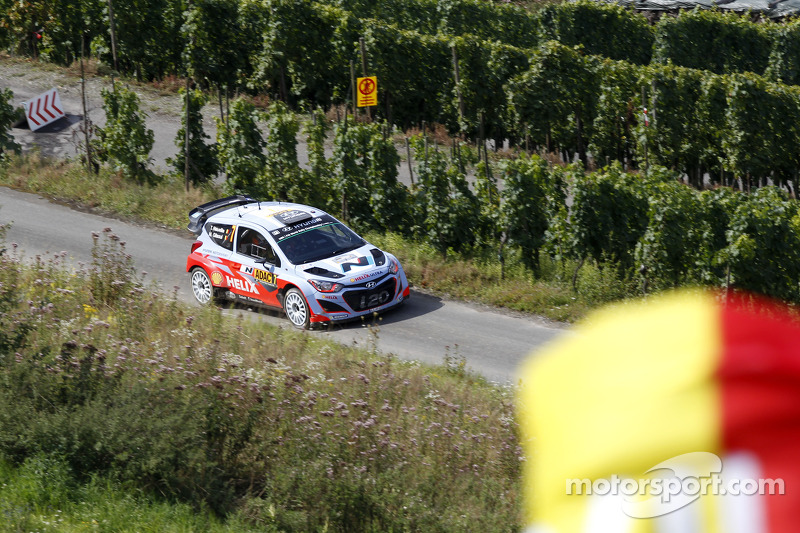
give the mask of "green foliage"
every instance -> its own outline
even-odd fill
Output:
[[[484,41],[498,41],[511,46],[533,48],[538,44],[538,37],[536,19],[529,14],[524,8],[511,4],[493,4],[477,0],[437,0],[436,5],[437,9],[436,18],[439,22],[439,32],[446,35],[459,36],[474,35]]]
[[[443,102],[451,102],[453,82],[452,53],[448,41],[443,38],[423,35],[385,24],[375,20],[369,20],[365,22],[364,37],[369,58],[368,73],[378,77],[379,107],[388,109],[386,113],[388,120],[405,128],[423,121],[454,122],[453,118],[446,116]]]
[[[264,185],[260,180],[266,164],[266,157],[264,153],[265,144],[256,122],[259,116],[252,104],[242,98],[234,100],[231,104],[231,112],[226,123],[217,118],[217,141],[219,162],[227,176],[227,187],[230,193],[250,194],[257,197],[265,194]]]
[[[21,303],[21,296],[13,292],[11,285],[7,286],[0,288],[0,326],[3,326],[0,330],[0,365],[7,364],[14,353],[28,344],[28,338],[32,330],[31,324],[19,319],[25,315],[16,310]],[[15,271],[11,271],[11,281],[16,281]]]
[[[269,0],[263,4],[269,15],[261,50],[255,54],[253,61],[255,72],[251,85],[265,88],[285,101],[306,101],[313,105],[328,105],[334,92],[349,85],[348,61],[356,58],[353,54],[353,40],[357,41],[358,30],[354,28],[355,21],[351,15],[336,9],[323,6],[311,0]]]
[[[369,181],[369,169],[371,165],[370,154],[370,144],[374,129],[370,125],[353,123],[346,118],[343,122],[336,125],[334,129],[334,143],[331,163],[333,182],[334,201],[340,209],[344,221],[349,222],[366,227],[372,224],[373,220],[371,201],[371,185]]]
[[[296,117],[283,102],[273,102],[269,107],[266,113],[266,155],[263,179],[266,186],[267,198],[282,201],[298,201],[305,196],[304,192],[311,185],[301,178],[301,171],[297,157],[297,136],[300,126]]]
[[[400,163],[400,157],[392,141],[390,127],[386,122],[373,125],[368,148],[368,155],[369,163],[367,171],[367,180],[370,185],[371,194],[370,201],[375,221],[380,229],[405,233],[409,233],[411,224],[408,205],[409,197],[408,191],[404,185],[398,181],[398,167]]]
[[[397,179],[400,160],[399,155],[392,142],[387,123],[352,123],[347,120],[335,127],[334,152],[330,164],[332,172],[334,197],[332,202],[341,212],[343,217],[364,228],[370,227],[408,232],[411,216],[408,210],[408,191]]]
[[[104,100],[103,108],[106,115],[106,124],[99,132],[99,153],[101,158],[109,162],[113,168],[129,178],[141,183],[154,181],[157,177],[148,167],[151,160],[149,156],[154,142],[154,132],[146,127],[146,113],[140,110],[139,99],[135,92],[117,82],[113,90],[102,89],[101,93]]]
[[[644,65],[649,63],[654,40],[654,31],[644,15],[632,13],[621,5],[580,0],[576,2],[549,4],[536,13],[543,39],[556,40],[569,47],[581,46],[586,53],[618,60],[624,60],[635,64]]]
[[[81,57],[81,40],[85,39],[88,46],[88,36],[97,35],[105,30],[103,22],[103,10],[104,4],[98,1],[79,1],[57,0],[44,3],[47,14],[45,19],[38,19],[40,27],[44,29],[39,46],[40,58],[61,65],[69,65]]]
[[[706,219],[699,192],[679,183],[675,172],[654,169],[649,176],[654,181],[648,187],[649,205],[647,227],[635,250],[635,262],[644,270],[643,274],[652,288],[671,288],[690,283],[701,277],[695,274],[698,252],[702,248],[703,236],[709,229],[706,225]],[[662,174],[658,177],[654,177],[658,173]]]
[[[198,508],[186,503],[169,502],[157,496],[132,488],[110,476],[95,475],[90,479],[82,479],[74,473],[67,462],[57,456],[44,454],[28,457],[17,467],[0,458],[0,529],[9,533],[24,533],[32,531],[78,531],[89,528],[110,530],[120,533],[178,533],[182,531],[202,531],[206,533],[277,533],[278,529],[267,529],[248,523],[244,517],[220,518],[207,508]]]
[[[505,232],[510,243],[520,247],[522,263],[538,277],[540,273],[540,251],[544,245],[552,214],[559,211],[558,200],[563,206],[563,184],[558,183],[559,175],[551,172],[546,161],[536,155],[529,157],[523,155],[520,159],[504,161],[501,165],[503,185],[500,215]]]
[[[10,133],[11,126],[17,119],[17,112],[11,103],[13,96],[13,92],[7,88],[0,91],[0,162],[7,158],[6,151],[17,152],[21,149],[19,145]]]
[[[181,29],[184,22],[184,11],[186,7],[184,0],[128,0],[113,2],[118,58],[120,71],[134,74],[138,80],[161,78],[168,74],[178,74],[184,71],[182,55],[185,43]],[[112,65],[110,36],[107,3],[103,2],[103,6],[106,17],[99,35],[104,39],[106,55],[102,58],[106,63]]]
[[[32,57],[39,57],[41,43],[37,36],[37,32],[42,29],[42,24],[50,18],[49,2],[42,0],[30,2],[10,2],[1,6],[6,9],[0,12],[2,19],[0,26],[3,30],[0,34],[0,40],[7,41],[12,51]]]
[[[633,128],[638,122],[638,111],[635,101],[638,87],[639,67],[625,62],[605,60],[596,65],[599,82],[599,92],[596,109],[596,113],[592,127],[593,133],[588,150],[593,154],[595,161],[607,164],[609,160],[623,161],[631,159],[636,147],[636,136]]]
[[[352,101],[349,62],[361,67],[358,38],[365,37],[367,74],[379,76],[379,105],[372,113],[404,128],[435,122],[472,139],[483,128],[484,137],[519,145],[524,138],[572,160],[577,153],[586,165],[587,146],[600,164],[616,159],[629,168],[643,165],[645,145],[650,162],[683,171],[695,187],[707,172],[715,184],[731,177],[763,181],[773,176],[782,185],[795,180],[797,165],[792,147],[800,141],[794,127],[797,93],[750,76],[755,86],[748,98],[765,100],[758,107],[772,117],[756,127],[754,139],[744,139],[740,124],[756,124],[729,95],[722,99],[727,78],[715,79],[712,73],[765,72],[770,79],[793,83],[797,24],[755,24],[746,17],[714,11],[683,12],[677,17],[662,17],[655,30],[643,17],[620,6],[584,1],[548,5],[533,13],[520,6],[469,0],[381,0],[377,1],[203,0],[186,5],[183,0],[133,0],[115,7],[121,71],[148,79],[189,72],[205,85],[246,87],[254,91],[266,90],[294,108]],[[111,62],[105,2],[37,2],[11,3],[0,17],[18,51],[64,63],[75,57],[82,39],[106,62]],[[650,128],[638,127],[643,106],[659,115]],[[777,157],[772,169],[763,163],[763,146],[771,146]],[[460,82],[454,86],[453,49],[457,52]],[[664,66],[642,70],[655,46],[655,62]],[[43,24],[46,28],[41,43],[31,37]],[[640,101],[645,86],[648,102]]]
[[[336,0],[330,3],[336,4],[340,9],[344,9],[356,14],[362,19],[374,19],[383,21],[388,24],[412,28],[423,34],[432,35],[437,33],[439,27],[438,0]]]
[[[511,128],[506,122],[504,91],[504,84],[512,77],[528,69],[529,65],[529,57],[526,51],[496,42],[482,41],[473,37],[459,37],[453,41],[458,60],[460,84],[456,87],[460,93],[463,104],[463,116],[460,116],[458,99],[455,91],[449,103],[450,110],[445,115],[449,117],[457,117],[459,122],[450,125],[450,129],[474,138],[481,131],[481,116],[483,116],[483,128],[484,138],[503,139],[510,134]]]
[[[578,176],[573,185],[573,202],[570,213],[568,244],[570,250],[578,258],[591,258],[600,264],[608,260],[619,265],[622,270],[633,267],[633,253],[637,243],[646,230],[648,218],[648,200],[640,177],[623,171],[618,163],[599,171]]]
[[[702,78],[699,95],[695,110],[694,123],[695,127],[691,130],[701,166],[709,172],[712,183],[720,183],[723,177],[722,172],[725,166],[725,153],[722,146],[723,141],[728,135],[726,116],[728,81],[726,77],[710,75]]]
[[[239,0],[192,0],[188,5],[182,30],[183,39],[187,44],[184,50],[184,61],[188,75],[206,86],[211,85],[220,89],[224,86],[235,85],[238,76],[243,73],[246,59],[253,39],[246,35],[239,23]]]
[[[700,195],[702,218],[697,225],[703,228],[702,241],[700,246],[695,254],[696,272],[703,284],[714,286],[721,286],[727,284],[727,266],[725,249],[728,245],[727,231],[731,224],[731,219],[741,203],[747,201],[747,196],[726,187],[722,187],[715,189],[702,191]]]
[[[207,97],[199,90],[189,90],[188,104],[189,108],[189,180],[196,185],[208,182],[218,173],[219,167],[216,155],[216,146],[205,144],[205,139],[209,139],[203,128],[202,108],[207,102]],[[183,175],[185,171],[186,157],[186,109],[187,101],[185,88],[179,91],[183,102],[183,112],[181,116],[181,126],[176,135],[175,142],[178,152],[174,158],[167,161],[173,168],[176,174]]]
[[[772,37],[769,25],[752,23],[748,14],[741,15],[731,12],[696,8],[694,9],[681,11],[677,17],[662,17],[656,27],[656,36],[654,45],[653,62],[665,64],[669,63],[688,68],[710,71],[719,74],[742,72],[765,73],[770,55]]]
[[[501,202],[501,194],[498,187],[498,181],[493,172],[491,163],[483,157],[475,166],[475,176],[474,189],[479,208],[479,215],[473,226],[477,245],[487,248],[498,245],[498,256],[503,258],[503,247],[507,240],[507,236],[503,235],[504,227],[500,208]],[[466,162],[473,163],[470,159],[469,149],[462,142],[455,146],[455,163],[462,169],[466,167]]]
[[[420,224],[420,229],[428,242],[445,257],[449,249],[459,252],[469,250],[478,236],[475,229],[480,229],[484,222],[480,219],[481,207],[468,185],[464,174],[456,163],[448,159],[447,154],[433,147],[426,148],[424,139],[419,135],[411,140],[418,163],[417,171],[419,183],[416,201],[420,203],[416,218]]]
[[[278,101],[271,104],[265,114],[267,131],[265,167],[259,180],[263,185],[265,197],[275,200],[288,201],[323,207],[330,205],[330,176],[324,156],[325,124],[322,116],[321,128],[312,128],[309,134],[311,138],[310,152],[316,150],[316,154],[310,155],[313,165],[311,171],[299,167],[297,149],[297,136],[300,129],[300,123],[297,117],[283,102]]]
[[[535,18],[524,7],[508,4],[494,4],[477,0],[381,0],[377,1],[349,0],[336,0],[335,4],[341,8],[346,9],[364,19],[376,19],[388,24],[411,29],[425,35],[467,36],[471,35],[487,41],[499,41],[512,46],[523,47],[534,47],[538,42],[537,24]]]
[[[532,58],[529,70],[511,79],[507,86],[508,109],[517,133],[521,137],[528,135],[535,144],[547,147],[551,152],[557,144],[579,153],[585,159],[585,137],[591,135],[590,130],[594,117],[596,102],[599,92],[599,81],[595,71],[578,51],[549,40]]]
[[[8,24],[15,2],[12,0],[0,0],[0,13],[6,13],[6,18],[0,20],[0,24],[4,26],[4,31],[0,33],[0,49],[9,50],[13,36],[9,30]]]
[[[798,153],[793,147],[797,145],[798,133],[798,118],[800,114],[800,92],[796,89],[769,83],[762,78],[749,74],[731,76],[728,82],[728,103],[726,117],[729,133],[723,139],[722,143],[726,156],[726,166],[738,177],[747,182],[754,178],[765,178],[775,171],[779,179],[784,180],[798,169]]]
[[[739,204],[732,216],[727,236],[729,245],[721,253],[721,261],[730,267],[731,282],[737,288],[791,301],[797,301],[800,294],[800,223],[800,216],[796,202],[787,198],[786,194],[774,187],[763,187]]]
[[[795,19],[786,21],[773,30],[772,46],[769,59],[769,63],[764,75],[773,81],[793,85],[800,85],[800,20]]]
[[[333,199],[331,193],[332,183],[331,166],[325,155],[325,144],[330,127],[323,111],[318,107],[312,113],[312,119],[305,124],[306,146],[310,171],[311,187],[306,191],[309,205],[314,205],[327,210],[332,209]]]
[[[698,165],[700,144],[696,143],[694,135],[698,128],[695,117],[701,82],[700,72],[670,66],[646,68],[641,71],[640,84],[644,87],[647,100],[643,103],[639,97],[639,112],[642,113],[642,108],[648,108],[650,126],[645,125],[644,120],[638,120],[638,161],[644,161],[644,153],[647,149],[650,164],[659,165],[677,170],[694,177]]]

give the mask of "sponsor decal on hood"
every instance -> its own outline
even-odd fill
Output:
[[[384,274],[386,270],[379,270],[372,272],[368,272],[355,277],[350,278],[350,283],[354,283],[362,281]]]
[[[375,263],[374,259],[370,253],[363,248],[330,258],[315,262],[314,265],[324,268],[333,272],[340,272],[344,274],[351,274],[375,267]]]

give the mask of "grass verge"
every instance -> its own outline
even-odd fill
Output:
[[[186,307],[173,298],[148,291],[132,268],[132,260],[117,237],[107,232],[94,236],[93,262],[76,271],[65,268],[62,254],[28,261],[12,252],[0,255],[0,496],[0,530],[55,531],[107,530],[147,531],[146,523],[171,523],[158,531],[193,530],[206,514],[216,518],[196,530],[277,531],[518,531],[520,455],[510,390],[492,385],[466,372],[457,360],[439,368],[429,368],[376,353],[330,343],[311,335],[230,316],[216,308]],[[130,526],[109,523],[117,513],[135,515]]]

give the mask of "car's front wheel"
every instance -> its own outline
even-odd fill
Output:
[[[310,319],[310,314],[308,305],[301,291],[296,288],[292,288],[287,291],[283,302],[284,310],[288,319],[295,327],[303,329],[309,329]]]
[[[208,305],[214,300],[214,289],[211,280],[205,270],[199,267],[196,267],[191,271],[190,276],[192,291],[197,301],[202,305]]]

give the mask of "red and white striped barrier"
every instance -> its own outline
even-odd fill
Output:
[[[65,115],[57,89],[54,88],[32,99],[23,103],[28,124],[31,131],[35,131],[46,125],[51,123]]]

